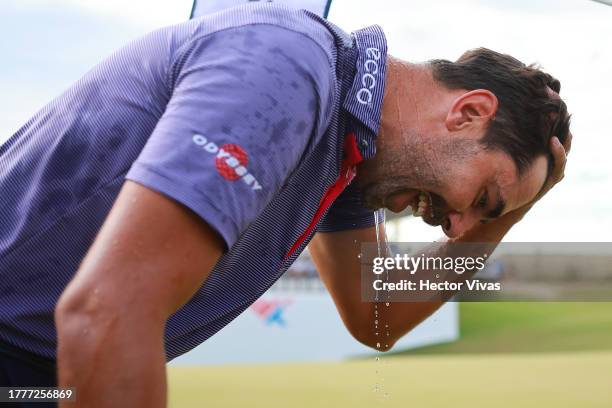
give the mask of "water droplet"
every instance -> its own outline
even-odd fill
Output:
[[[377,349],[378,348],[380,348],[380,344],[378,341],[376,344]]]
[[[389,302],[386,302],[386,305],[387,307],[391,305],[390,304]]]

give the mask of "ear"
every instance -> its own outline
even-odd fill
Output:
[[[445,122],[446,126],[449,131],[454,131],[461,130],[472,125],[483,126],[493,119],[498,109],[498,99],[491,91],[484,89],[477,89],[462,94],[454,100],[447,114]]]

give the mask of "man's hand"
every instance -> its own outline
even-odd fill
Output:
[[[166,319],[191,298],[204,281],[222,253],[223,244],[217,233],[186,207],[162,195],[129,180],[124,186],[100,232],[77,273],[60,298],[55,314],[58,337],[58,365],[60,386],[77,388],[77,404],[66,404],[71,407],[109,407],[158,408],[166,406],[164,334]]]
[[[551,189],[564,178],[567,160],[567,156],[571,150],[572,136],[570,132],[567,137],[564,145],[562,145],[557,137],[553,136],[550,140],[550,148],[554,163],[553,168],[543,187],[533,200],[525,206],[517,210],[522,210],[524,214]]]
[[[478,224],[462,235],[456,238],[448,239],[449,242],[499,242],[512,226],[521,220],[524,216],[533,206],[538,201],[558,183],[563,179],[567,160],[567,156],[571,148],[572,138],[571,132],[567,137],[564,145],[562,145],[557,137],[552,137],[550,141],[550,148],[554,163],[552,171],[539,192],[528,204],[509,212],[498,218],[486,224]]]
[[[565,169],[568,155],[571,149],[572,135],[570,132],[567,137],[564,145],[562,145],[556,136],[551,138],[550,147],[554,162],[554,166],[550,176],[547,181],[544,187],[531,203],[534,203],[544,196],[550,189],[564,178]]]

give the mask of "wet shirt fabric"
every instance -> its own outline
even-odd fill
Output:
[[[197,346],[238,316],[284,273],[317,231],[334,231],[373,225],[373,213],[360,207],[358,190],[350,183],[356,162],[374,156],[384,84],[386,45],[382,31],[376,25],[349,35],[312,13],[262,3],[235,8],[154,32],[124,47],[96,67],[33,117],[0,148],[0,341],[41,356],[55,358],[56,338],[52,314],[58,298],[75,273],[126,179],[146,186],[186,205],[220,233],[228,249],[195,296],[169,319],[166,331],[166,353],[169,360]]]

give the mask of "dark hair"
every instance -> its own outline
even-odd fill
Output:
[[[465,52],[456,62],[444,60],[429,61],[435,79],[450,89],[487,89],[495,94],[499,103],[498,110],[480,142],[487,148],[500,150],[509,154],[516,164],[520,176],[538,156],[547,155],[549,175],[554,164],[550,150],[550,137],[557,136],[563,145],[568,137],[570,120],[565,103],[549,90],[560,93],[560,82],[534,65],[526,65],[513,57],[484,48],[479,48]]]

